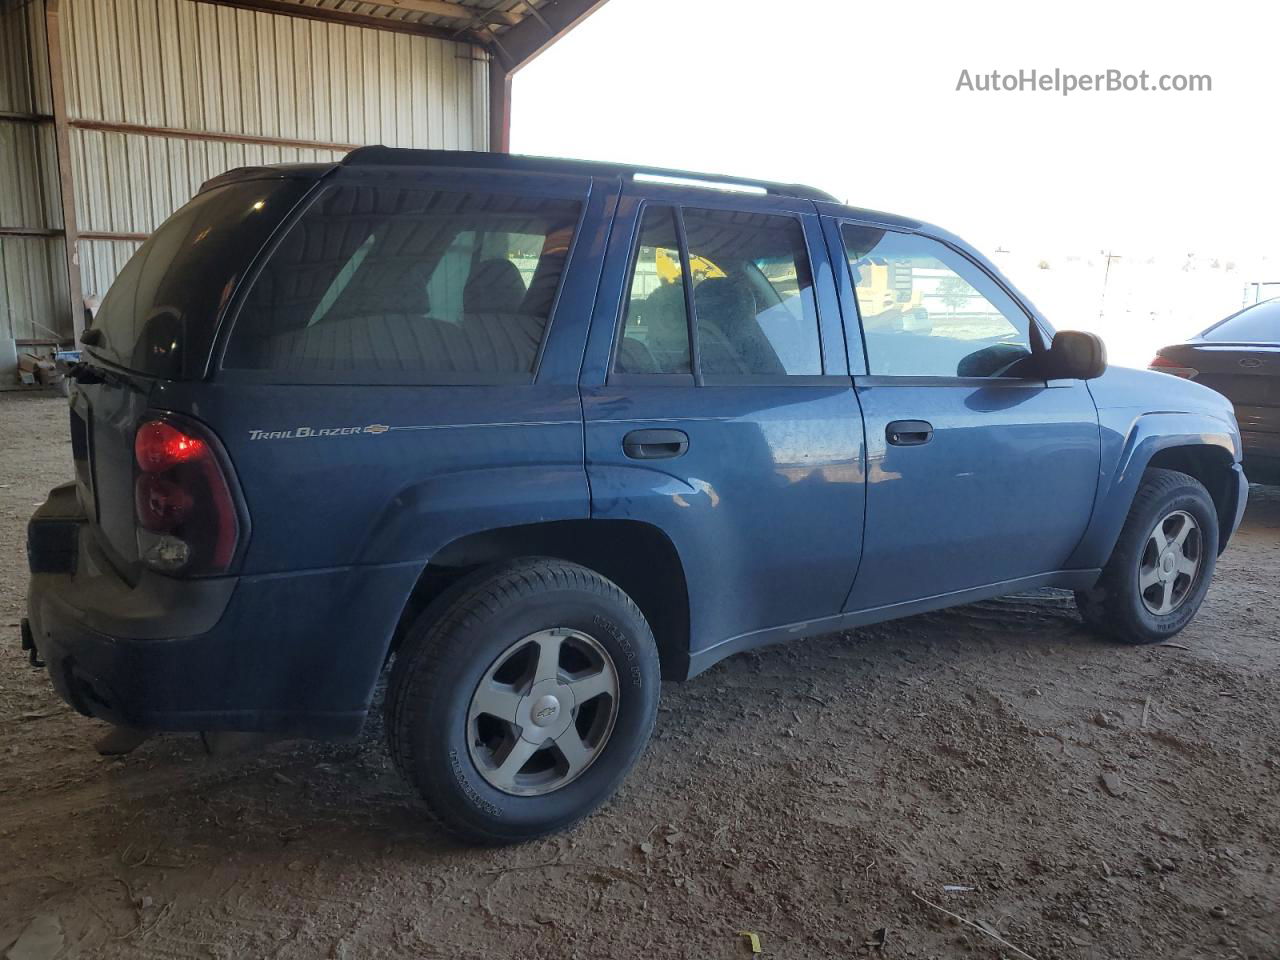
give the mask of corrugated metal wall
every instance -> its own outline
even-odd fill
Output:
[[[39,235],[62,228],[52,123],[32,119],[51,114],[43,3],[37,0],[27,3],[0,3],[0,114],[20,115],[26,119],[0,116],[0,339],[39,339],[53,337],[69,328],[63,239],[55,235]],[[33,235],[15,235],[5,230],[31,231]]]
[[[485,54],[473,45],[182,0],[65,0],[68,111],[72,118],[328,142],[469,148],[483,146],[487,137]]]
[[[76,192],[77,225],[81,233],[147,234],[193,194],[203,180],[244,164],[337,159],[345,152],[344,143],[486,150],[488,137],[487,54],[468,44],[182,0],[63,0],[66,85]],[[84,295],[102,295],[139,242],[120,239],[81,239]],[[179,137],[174,129],[340,145],[339,149],[251,144]],[[166,128],[166,133],[105,131],[76,126],[79,121]]]
[[[484,150],[488,145],[488,53],[473,44],[184,0],[61,0],[58,14],[83,295],[101,297],[142,238],[189,198],[203,181],[237,165],[337,159],[351,146],[367,144]],[[70,335],[62,237],[0,237],[4,286],[0,290],[0,336],[48,336],[33,331],[53,326]],[[53,124],[0,121],[0,227],[62,228]],[[0,0],[0,112],[53,113],[46,57],[44,0]]]
[[[222,142],[187,140],[172,137],[72,129],[73,175],[77,183],[76,216],[79,231],[91,233],[147,234],[194,194],[202,182],[228,169],[244,165],[335,160],[344,154],[340,151]],[[80,239],[82,286],[85,297],[102,296],[142,240],[138,239]]]
[[[337,144],[385,143],[389,145],[481,149],[487,147],[487,60],[470,45],[181,0],[70,0],[66,6],[66,64],[68,110],[71,121],[94,121]],[[72,128],[78,228],[87,233],[148,233],[210,176],[242,164],[336,159],[343,150],[208,141],[148,133]],[[119,240],[82,240],[81,253],[85,295],[102,294],[138,243]]]

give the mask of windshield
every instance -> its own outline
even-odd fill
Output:
[[[219,318],[243,273],[275,227],[311,185],[308,181],[268,179],[235,182],[201,193],[167,219],[135,253],[113,283],[84,342],[89,353],[125,368],[165,379],[192,379],[202,376]]]
[[[1203,339],[1211,341],[1226,341],[1246,343],[1273,343],[1280,342],[1280,299],[1273,299],[1250,307],[1230,317],[1202,334]]]

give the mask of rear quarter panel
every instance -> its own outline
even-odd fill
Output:
[[[360,565],[423,562],[454,538],[479,530],[520,523],[587,516],[589,501],[583,464],[580,404],[575,386],[284,386],[207,384],[198,403],[201,414],[214,424],[236,470],[253,526],[242,573],[252,575]],[[165,390],[156,405],[183,409],[184,401]]]

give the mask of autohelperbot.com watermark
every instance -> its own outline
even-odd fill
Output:
[[[1042,71],[1032,68],[1009,72],[961,70],[955,86],[957,92],[1007,93],[1026,92],[1053,93],[1066,96],[1079,92],[1111,92],[1202,93],[1213,92],[1213,77],[1208,74],[1176,73],[1153,73],[1147,70],[1132,72],[1114,68],[1092,73],[1076,73],[1057,68]]]

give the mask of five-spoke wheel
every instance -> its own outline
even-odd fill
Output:
[[[598,641],[582,631],[559,627],[543,630],[515,642],[500,655],[477,685],[468,713],[468,749],[481,777],[498,789],[514,795],[537,795],[561,788],[581,775],[602,752],[612,731],[618,708],[618,677],[612,657]]]
[[[1190,595],[1200,569],[1203,549],[1200,527],[1194,517],[1184,510],[1174,510],[1159,520],[1149,534],[1140,560],[1139,589],[1146,609],[1156,615],[1166,615],[1177,609]]]
[[[1146,471],[1111,554],[1094,587],[1076,592],[1077,605],[1084,620],[1099,632],[1126,643],[1153,643],[1169,638],[1183,629],[1196,613],[1208,590],[1218,551],[1218,509],[1203,484],[1188,474],[1164,468],[1151,468]]]
[[[387,692],[387,733],[392,756],[441,824],[467,840],[484,843],[520,842],[564,828],[605,802],[635,763],[647,743],[656,716],[660,683],[659,658],[651,630],[635,603],[613,582],[580,565],[547,558],[530,558],[482,569],[455,584],[421,615],[398,650]]]

